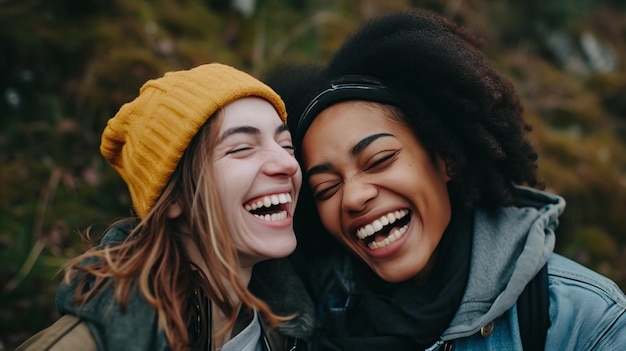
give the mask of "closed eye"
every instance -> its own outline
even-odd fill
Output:
[[[286,144],[281,146],[290,153],[289,154],[293,156],[295,155],[295,147],[291,144]]]
[[[236,147],[226,152],[226,154],[233,155],[239,155],[239,156],[246,153],[247,151],[251,151],[253,149],[251,146],[245,145],[247,146],[242,146]]]
[[[399,153],[399,149],[390,151],[381,152],[375,155],[374,156],[366,166],[364,170],[367,171],[375,171],[391,163],[396,157]]]
[[[335,184],[321,188],[318,184],[318,186],[313,188],[313,197],[315,201],[323,201],[328,199],[334,195],[339,189],[341,183],[333,183]]]

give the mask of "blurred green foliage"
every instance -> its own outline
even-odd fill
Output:
[[[259,76],[269,67],[280,62],[325,62],[363,18],[410,7],[429,8],[465,24],[486,39],[485,52],[503,73],[515,82],[526,107],[526,116],[534,127],[532,137],[540,153],[540,173],[548,189],[564,196],[568,203],[558,234],[557,251],[611,277],[626,289],[626,240],[626,77],[626,5],[620,0],[591,1],[435,0],[321,0],[280,0],[250,1],[252,12],[235,6],[233,0],[55,0],[0,0],[0,217],[0,350],[10,349],[57,318],[53,295],[60,278],[58,272],[67,259],[86,249],[79,234],[90,228],[95,240],[108,223],[129,213],[130,201],[124,184],[97,152],[101,130],[121,105],[135,97],[142,83],[170,71],[215,61],[229,64]],[[556,31],[574,39],[589,31],[613,49],[618,58],[618,70],[580,75],[559,62],[546,44],[545,37]]]

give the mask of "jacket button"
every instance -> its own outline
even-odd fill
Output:
[[[492,321],[485,325],[486,326],[481,327],[480,332],[483,337],[487,337],[491,335],[494,329],[494,322]]]
[[[443,351],[450,351],[454,350],[454,344],[451,342],[445,342],[443,346]]]

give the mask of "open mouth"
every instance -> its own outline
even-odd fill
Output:
[[[288,193],[267,195],[244,204],[245,209],[251,213],[260,220],[272,222],[273,221],[279,221],[287,218],[289,207],[288,209],[288,204],[292,202],[292,196]]]
[[[369,249],[380,249],[388,246],[404,235],[407,231],[410,220],[410,211],[406,209],[391,212],[356,230],[356,237],[363,242]]]

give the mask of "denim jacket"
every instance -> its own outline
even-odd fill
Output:
[[[545,350],[591,350],[626,350],[626,297],[614,282],[572,261],[557,254],[553,254],[548,261],[548,271],[550,302],[549,314],[551,323],[546,340]],[[441,340],[428,350],[522,350],[516,304],[504,314],[483,326],[480,331],[470,336],[461,338]]]
[[[517,311],[517,301],[525,287],[546,263],[548,268],[549,311],[550,323],[545,346],[545,350],[626,350],[626,296],[611,280],[553,252],[558,218],[564,209],[565,202],[561,197],[532,189],[520,187],[517,191],[518,204],[487,213],[479,209],[475,212],[471,258],[468,280],[462,300],[451,322],[438,341],[427,350],[522,350],[522,346]],[[347,260],[329,260],[336,282],[325,283],[349,290],[352,272],[350,266],[342,264]],[[351,291],[344,291],[347,297]]]

